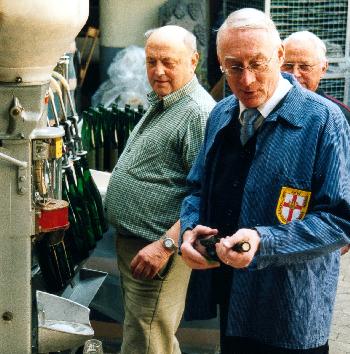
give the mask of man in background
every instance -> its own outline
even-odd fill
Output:
[[[301,31],[299,32],[294,32],[283,41],[285,49],[285,60],[281,68],[282,71],[292,73],[297,79],[301,85],[310,90],[313,91],[337,104],[345,116],[348,122],[350,122],[350,108],[346,105],[335,98],[325,93],[319,86],[320,81],[325,74],[328,68],[328,61],[326,55],[326,45],[318,36],[308,31]]]
[[[350,122],[350,108],[342,102],[324,92],[318,85],[328,69],[328,61],[326,55],[326,45],[320,38],[313,33],[308,31],[300,31],[298,32],[294,32],[283,41],[285,49],[285,59],[281,69],[282,71],[292,73],[297,79],[302,86],[328,99],[339,106],[349,124]],[[341,254],[343,255],[349,251],[350,245],[346,245],[341,250]]]
[[[124,296],[125,315],[121,354],[180,354],[179,344],[175,336],[183,311],[190,270],[177,253],[179,226],[178,219],[182,200],[188,193],[186,178],[201,145],[207,118],[215,102],[199,83],[194,72],[198,62],[199,55],[196,49],[196,40],[193,34],[178,26],[167,26],[146,32],[147,41],[145,46],[147,75],[153,91],[149,96],[150,107],[131,134],[123,153],[112,173],[106,196],[106,211],[110,222],[117,230],[117,256],[121,277],[121,283]]]

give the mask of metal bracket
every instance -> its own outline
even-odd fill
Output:
[[[27,169],[22,167],[18,167],[18,181],[17,179],[18,194],[22,195],[26,193],[27,189],[26,190],[27,180]]]

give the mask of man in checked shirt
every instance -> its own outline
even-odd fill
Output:
[[[147,75],[153,91],[148,95],[150,107],[132,133],[111,177],[106,196],[106,211],[110,222],[117,230],[117,256],[124,299],[125,315],[121,353],[126,354],[180,354],[179,344],[175,336],[183,311],[190,270],[177,253],[179,226],[178,219],[182,200],[187,193],[186,178],[202,142],[207,118],[215,102],[199,83],[194,73],[199,57],[196,47],[196,40],[193,34],[178,26],[167,26],[146,32],[147,41],[145,46]]]

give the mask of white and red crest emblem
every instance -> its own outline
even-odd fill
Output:
[[[281,223],[286,224],[296,219],[303,219],[307,211],[311,195],[311,192],[292,188],[288,187],[282,187],[276,210],[276,215],[278,219]]]

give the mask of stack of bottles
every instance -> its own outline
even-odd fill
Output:
[[[69,228],[59,234],[60,238],[56,240],[47,236],[42,238],[37,244],[37,256],[43,277],[48,290],[52,292],[57,292],[64,288],[73,278],[76,270],[82,261],[88,257],[90,253],[96,246],[96,242],[101,239],[108,228],[104,215],[102,199],[98,189],[91,175],[85,152],[79,156],[76,156],[73,160],[65,156],[62,166],[63,170],[62,177],[62,199],[69,203],[68,215],[69,219]]]
[[[73,162],[73,166],[70,164],[63,164],[62,185],[62,198],[69,203],[69,218],[70,226],[66,233],[66,243],[69,248],[74,264],[78,264],[89,255],[89,251],[95,248],[96,242],[102,238],[103,233],[107,231],[108,226],[104,217],[102,199],[95,183],[92,178],[85,154],[77,157]]]
[[[96,107],[91,107],[82,114],[83,121],[82,132],[83,149],[87,151],[87,158],[90,168],[103,171],[112,171],[127,142],[130,133],[144,114],[143,106],[139,105],[137,109],[132,108],[128,105],[121,109],[117,104],[113,104],[108,109],[100,105]]]
[[[61,126],[65,132],[63,139],[62,156],[58,168],[62,168],[62,186],[54,197],[58,199],[63,199],[69,203],[69,228],[56,237],[44,237],[36,243],[34,251],[34,258],[37,258],[47,291],[58,292],[65,288],[71,281],[83,260],[87,258],[92,250],[96,247],[96,243],[108,229],[108,225],[105,219],[101,195],[93,179],[89,168],[97,166],[89,166],[87,151],[83,149],[82,139],[78,131],[78,115],[76,111],[73,96],[69,90],[68,83],[63,65],[69,65],[65,57],[61,64],[56,67],[50,87],[50,97],[51,109],[48,115],[48,126]],[[103,147],[105,136],[101,136],[97,141],[97,154],[103,155]],[[104,135],[104,129],[101,125],[103,120],[96,121],[97,125],[93,134],[99,131]]]

